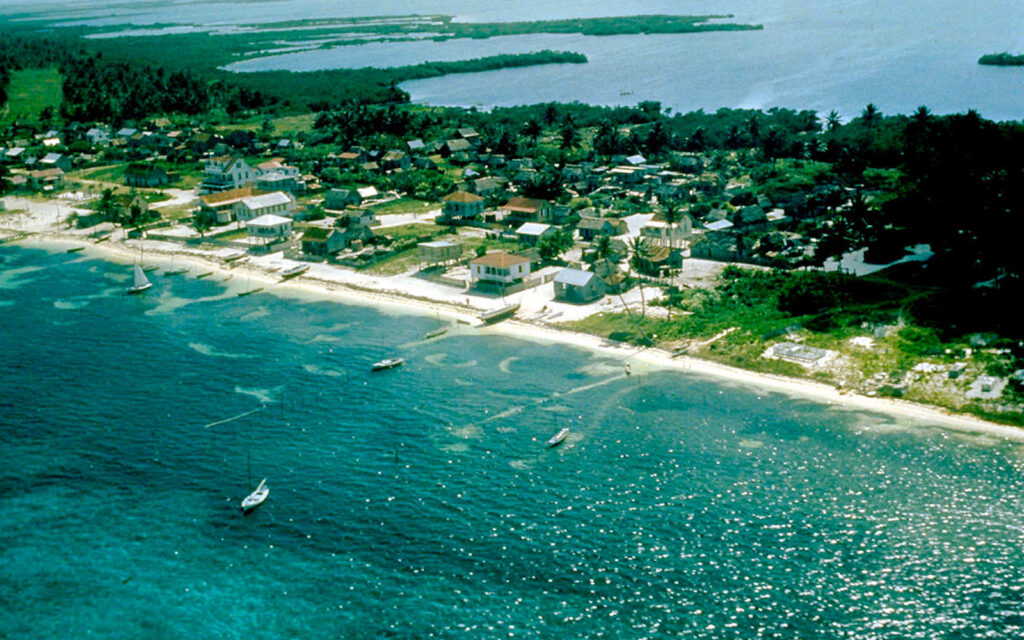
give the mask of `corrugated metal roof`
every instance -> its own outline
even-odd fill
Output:
[[[586,286],[595,275],[595,273],[571,268],[564,268],[554,277],[554,282],[574,286]]]
[[[243,204],[250,209],[258,209],[270,206],[291,204],[292,200],[288,195],[282,192],[273,192],[271,193],[247,197],[242,200]]]
[[[248,227],[275,226],[291,222],[290,218],[279,216],[272,214],[266,214],[250,220],[247,224]]]
[[[517,234],[536,236],[540,236],[541,235],[551,228],[551,225],[540,223],[528,222],[520,226],[516,231]]]

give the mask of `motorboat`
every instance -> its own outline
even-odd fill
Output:
[[[560,431],[547,441],[548,448],[557,446],[563,442],[566,439],[570,432],[570,429],[566,427],[560,430]]]
[[[309,265],[305,264],[299,264],[286,269],[281,272],[281,277],[285,279],[295,277],[304,273],[309,270]]]
[[[404,364],[404,359],[400,357],[395,357],[391,358],[387,358],[377,362],[372,365],[372,371],[380,371],[394,368]]]

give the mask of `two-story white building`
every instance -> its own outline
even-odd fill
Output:
[[[663,246],[678,249],[684,248],[692,235],[692,220],[689,216],[684,214],[676,224],[671,226],[664,222],[651,220],[641,228],[641,236],[654,246]]]
[[[266,214],[251,220],[246,225],[247,233],[251,241],[257,244],[267,244],[286,240],[291,237],[293,228],[293,221],[288,218],[271,214]]]
[[[255,171],[246,163],[244,159],[225,156],[204,159],[203,178],[200,188],[200,192],[211,193],[240,188],[253,182],[256,176]]]

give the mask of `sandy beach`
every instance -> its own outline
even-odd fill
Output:
[[[660,370],[674,370],[718,379],[727,383],[819,402],[839,410],[872,412],[915,423],[922,427],[936,427],[968,433],[982,434],[1024,443],[1024,429],[1000,424],[930,406],[897,399],[871,397],[840,392],[837,388],[813,381],[754,372],[688,356],[676,356],[664,350],[616,343],[594,336],[561,329],[555,324],[602,311],[621,310],[621,303],[607,298],[604,302],[580,306],[554,302],[543,287],[507,296],[505,300],[483,296],[412,276],[378,277],[323,263],[299,263],[276,253],[227,262],[223,258],[233,252],[230,248],[209,245],[191,246],[148,240],[112,240],[100,243],[81,234],[57,229],[54,220],[41,216],[0,229],[0,238],[29,234],[15,242],[20,246],[60,251],[82,246],[84,254],[128,265],[137,260],[144,249],[146,261],[165,268],[189,266],[192,276],[208,273],[234,293],[257,289],[273,294],[332,300],[346,304],[374,306],[385,312],[427,315],[474,327],[481,331],[527,340],[555,342],[593,351],[629,363],[634,376]],[[478,314],[511,303],[521,304],[516,318],[494,325],[482,325]],[[293,279],[283,279],[278,272],[295,264],[309,264],[309,271]],[[627,296],[626,305],[635,302]]]

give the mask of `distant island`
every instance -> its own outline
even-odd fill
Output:
[[[1024,55],[1016,55],[1005,52],[994,54],[988,54],[981,56],[978,60],[978,64],[993,66],[1024,66]]]

